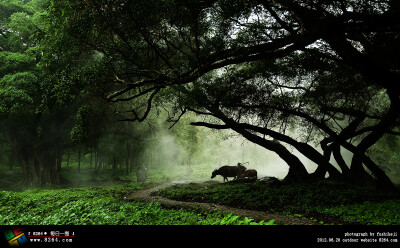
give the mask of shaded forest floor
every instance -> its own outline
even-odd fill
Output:
[[[256,221],[250,218],[237,216],[230,213],[209,211],[201,209],[190,209],[182,208],[176,209],[164,208],[159,202],[127,201],[127,195],[155,185],[132,182],[132,183],[117,184],[99,187],[87,187],[56,189],[32,189],[21,192],[7,191],[0,191],[0,225],[270,225],[274,222]]]
[[[178,208],[194,209],[201,209],[212,212],[219,212],[241,216],[250,218],[258,222],[263,221],[269,221],[273,220],[273,224],[284,225],[314,225],[319,223],[312,221],[302,218],[293,217],[280,214],[275,214],[264,211],[252,210],[241,208],[222,205],[213,203],[203,202],[198,202],[194,199],[174,200],[159,195],[158,192],[165,192],[164,189],[171,187],[185,187],[186,181],[175,181],[170,183],[161,184],[154,187],[136,191],[128,195],[126,199],[130,201],[159,202],[164,208],[180,209]],[[204,183],[209,185],[209,182]]]
[[[123,170],[114,171],[105,169],[96,173],[92,168],[81,168],[81,172],[77,172],[76,168],[69,167],[64,169],[64,175],[69,184],[58,186],[48,186],[41,188],[35,188],[27,187],[18,183],[21,179],[22,173],[16,168],[4,170],[0,170],[0,225],[271,225],[274,221],[256,221],[245,216],[239,216],[229,212],[208,211],[200,208],[166,208],[157,202],[132,201],[127,199],[129,194],[170,182],[171,178],[171,173],[164,174],[164,170],[157,169],[149,173],[151,178],[145,183],[136,182],[135,174],[125,175]],[[173,176],[181,176],[179,172]]]
[[[311,183],[293,184],[271,184],[260,181],[253,181],[245,180],[241,182],[234,181],[227,183],[212,183],[208,182],[200,183],[179,184],[159,190],[158,195],[181,201],[198,202],[205,202],[223,205],[243,209],[260,211],[272,215],[281,215],[300,218],[322,224],[361,224],[384,225],[400,225],[400,194],[398,190],[388,191],[384,191],[371,188],[367,188],[355,187],[342,183],[323,181]],[[288,222],[284,224],[290,224],[290,220]]]
[[[101,224],[108,225],[161,224],[165,225],[184,224],[194,225],[257,224],[336,224],[400,225],[400,195],[398,191],[387,192],[369,188],[360,188],[325,181],[308,184],[271,184],[260,181],[232,181],[224,184],[220,178],[209,180],[210,168],[195,168],[191,174],[183,167],[178,167],[174,170],[157,169],[149,170],[150,179],[144,183],[136,182],[135,174],[125,175],[123,170],[114,171],[105,169],[96,173],[92,168],[83,167],[79,173],[74,167],[63,168],[63,174],[70,184],[56,187],[52,186],[40,189],[31,189],[18,184],[22,174],[16,167],[11,170],[0,170],[0,224],[24,225],[35,224]],[[121,180],[115,180],[118,176]]]

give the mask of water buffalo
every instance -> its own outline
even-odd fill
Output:
[[[246,170],[242,175],[241,173],[240,178],[252,178],[257,179],[257,171],[254,169],[248,169],[250,170]]]
[[[239,163],[237,166],[230,166],[226,165],[214,170],[212,173],[211,179],[212,179],[217,175],[221,175],[224,179],[224,183],[226,179],[226,181],[228,181],[228,177],[234,177],[234,179],[240,176],[246,169],[246,168]]]
[[[242,173],[246,171],[246,167],[244,166],[243,165],[243,164],[239,162],[237,165],[237,166],[242,172]]]

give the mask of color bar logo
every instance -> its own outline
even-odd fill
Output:
[[[17,247],[24,244],[25,243],[29,242],[28,241],[27,237],[26,237],[21,228],[17,227],[12,227],[12,228],[4,232],[4,235],[6,239],[11,247]]]

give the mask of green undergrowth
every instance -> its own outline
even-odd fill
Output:
[[[118,185],[106,187],[94,187],[59,189],[43,189],[27,190],[23,192],[0,191],[0,224],[5,225],[266,225],[273,224],[273,221],[269,222],[256,222],[249,218],[244,218],[236,216],[231,213],[226,214],[222,213],[213,213],[200,210],[177,209],[164,209],[157,203],[129,202],[125,200],[126,194],[131,191],[140,189],[143,184],[132,183],[130,184]]]
[[[225,205],[245,208],[265,211],[310,219],[325,224],[350,224],[348,223],[383,225],[393,224],[400,225],[400,193],[392,191],[390,192],[367,188],[352,187],[346,184],[327,182],[323,181],[321,182],[284,185],[270,185],[260,182],[251,182],[231,184],[231,183],[218,184],[202,183],[194,183],[183,185],[177,185],[159,191],[160,195],[179,200],[189,201],[212,202]]]

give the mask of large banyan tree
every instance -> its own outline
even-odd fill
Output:
[[[290,167],[286,179],[294,181],[325,177],[352,182],[364,183],[373,181],[390,188],[393,184],[382,169],[366,153],[385,134],[398,135],[398,119],[400,110],[399,89],[399,57],[400,3],[395,0],[374,1],[368,0],[239,0],[235,1],[221,0],[115,0],[87,0],[77,1],[55,0],[49,6],[50,22],[57,37],[61,40],[68,36],[74,46],[100,54],[107,66],[102,78],[113,87],[106,98],[116,106],[129,103],[130,109],[120,112],[120,120],[143,121],[156,103],[161,105],[163,100],[174,101],[175,114],[170,116],[170,121],[177,121],[184,113],[191,111],[206,116],[205,121],[192,123],[194,125],[220,129],[232,129],[251,141],[277,153]],[[319,166],[311,175],[288,147],[296,149]],[[342,155],[343,148],[353,154],[351,163],[347,164]],[[331,156],[339,166],[333,166]]]

